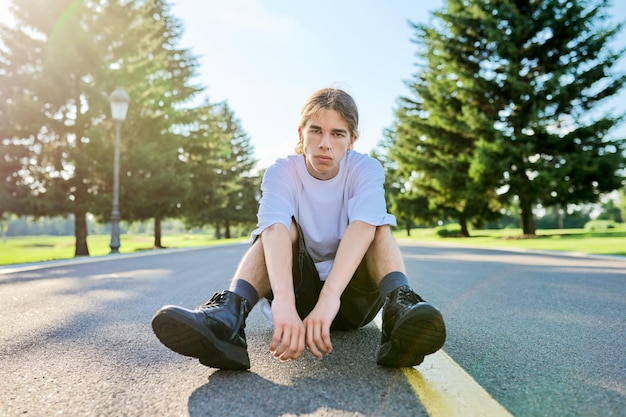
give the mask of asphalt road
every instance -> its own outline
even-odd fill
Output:
[[[207,300],[215,292],[226,288],[246,244],[181,251],[169,250],[138,256],[121,255],[70,262],[58,262],[35,268],[1,268],[0,278],[0,415],[15,416],[85,415],[124,416],[420,416],[428,415],[402,370],[379,368],[374,361],[381,331],[373,323],[358,331],[333,333],[334,353],[320,361],[307,354],[299,360],[281,363],[271,358],[267,350],[273,329],[256,308],[248,318],[246,330],[252,366],[250,372],[217,371],[163,348],[150,329],[151,316],[165,303],[194,307]],[[447,322],[448,338],[443,350],[514,416],[626,416],[626,259],[570,256],[412,244],[403,247],[412,285],[418,293],[441,308]]]

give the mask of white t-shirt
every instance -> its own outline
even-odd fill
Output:
[[[252,233],[253,239],[270,226],[277,223],[284,224],[289,231],[293,216],[302,229],[307,249],[316,265],[321,279],[325,280],[331,269],[339,243],[348,224],[357,220],[376,226],[385,225],[396,225],[396,218],[387,212],[384,191],[384,171],[379,161],[367,155],[352,151],[348,152],[341,162],[338,174],[330,180],[320,180],[313,177],[307,171],[303,155],[293,155],[278,160],[265,171],[261,187],[262,196],[257,216],[258,220],[257,228]]]

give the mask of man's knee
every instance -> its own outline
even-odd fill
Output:
[[[368,253],[384,251],[397,244],[394,239],[389,225],[380,225],[382,226],[377,226],[375,232],[373,240],[368,250]]]
[[[373,241],[368,250],[365,257],[368,269],[371,275],[377,282],[389,272],[397,270],[401,271],[405,270],[399,246],[393,236],[389,225],[377,226]]]
[[[376,227],[375,236],[374,234],[374,239],[389,238],[393,238],[391,231],[391,227],[388,225],[381,225]]]

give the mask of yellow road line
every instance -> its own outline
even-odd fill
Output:
[[[426,356],[424,362],[415,368],[403,368],[404,375],[420,399],[424,407],[431,417],[448,417],[459,416],[468,417],[473,416],[508,417],[512,415],[483,389],[480,385],[443,351],[441,350],[434,354]]]
[[[511,417],[513,416],[488,393],[467,373],[451,358],[442,349],[434,354],[426,356],[423,363],[415,367],[402,369],[407,380],[419,398],[430,417],[481,417],[485,416],[496,417]],[[382,326],[380,313],[375,321],[379,328]]]

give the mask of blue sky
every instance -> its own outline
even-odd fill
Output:
[[[355,98],[360,111],[360,136],[355,149],[366,153],[372,150],[383,137],[383,129],[391,126],[398,97],[409,94],[403,81],[410,79],[414,71],[416,46],[411,42],[414,33],[407,22],[429,23],[432,11],[443,7],[444,0],[417,1],[413,0],[317,0],[313,2],[298,0],[171,0],[172,12],[184,26],[181,44],[198,56],[201,64],[196,82],[206,87],[210,102],[227,101],[250,138],[260,167],[266,167],[276,159],[292,152],[297,139],[297,126],[300,108],[308,96],[317,89],[330,86],[345,89]],[[626,19],[626,0],[615,0],[610,14],[616,19]],[[621,112],[626,112],[626,89],[610,103]],[[613,45],[626,48],[626,30]],[[8,0],[0,0],[0,21],[4,18]],[[626,137],[626,122],[614,134]],[[626,57],[619,63],[619,69],[626,73]]]
[[[206,87],[210,102],[227,101],[251,139],[260,167],[266,167],[276,159],[292,152],[297,139],[297,126],[300,108],[308,96],[317,89],[330,86],[345,89],[355,98],[360,111],[360,137],[354,149],[367,153],[376,146],[383,137],[382,130],[391,125],[398,97],[408,93],[404,83],[414,72],[416,46],[411,41],[414,33],[407,22],[429,23],[431,12],[443,6],[443,0],[416,1],[412,0],[319,0],[312,2],[285,0],[172,0],[172,12],[183,22],[185,30],[180,44],[200,57],[201,66],[197,81]],[[626,20],[626,1],[616,0],[611,15]],[[611,103],[626,112],[626,90]],[[626,32],[623,32],[614,45],[626,46]],[[626,72],[626,57],[620,63],[620,69]],[[626,135],[626,127],[622,126],[618,133]]]
[[[267,166],[277,158],[292,153],[297,139],[297,126],[301,107],[310,94],[323,87],[339,87],[349,92],[356,100],[360,113],[360,137],[356,145],[357,150],[368,152],[382,139],[382,129],[391,125],[396,98],[405,92],[403,80],[409,78],[413,70],[415,48],[411,42],[412,32],[406,19],[425,22],[428,18],[427,8],[415,7],[416,1],[399,1],[389,2],[366,0],[319,1],[247,0],[216,1],[176,0],[172,11],[186,25],[181,44],[201,56],[200,82],[207,86],[210,101],[227,100],[249,135],[261,167]],[[434,6],[441,1],[436,0],[428,3]]]

